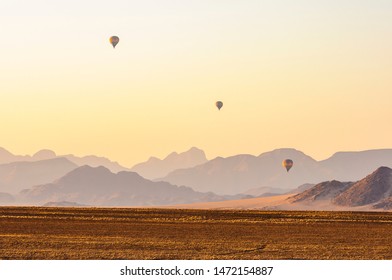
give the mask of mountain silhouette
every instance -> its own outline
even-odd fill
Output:
[[[371,174],[367,176],[363,179],[355,183],[346,190],[337,196],[334,201],[336,204],[344,206],[360,206],[375,203],[381,203],[383,200],[392,198],[392,169],[385,167],[380,167],[375,171]]]
[[[71,154],[67,155],[62,156],[66,158],[69,160],[79,166],[88,165],[92,167],[96,167],[103,166],[107,168],[112,172],[117,173],[123,171],[130,171],[130,169],[120,165],[119,163],[110,160],[104,157],[100,157],[92,155],[82,157],[78,157]]]
[[[7,150],[1,147],[0,148],[0,164],[4,164],[13,162],[18,161],[25,161],[29,159],[31,157],[27,156],[17,156],[13,154]]]
[[[138,206],[169,205],[183,203],[189,203],[203,201],[213,201],[226,199],[211,193],[204,193],[196,192],[188,187],[180,187],[172,185],[166,182],[154,182],[146,179],[134,172],[129,172],[123,171],[115,174],[105,167],[97,167],[83,166],[73,170],[64,176],[52,183],[35,186],[28,190],[21,191],[19,198],[22,203],[27,203],[37,205],[41,205],[45,203],[52,202],[71,201],[78,204],[98,206]]]
[[[93,155],[80,157],[76,156],[72,154],[64,155],[58,155],[53,151],[48,149],[44,149],[37,152],[32,156],[27,155],[23,156],[15,155],[4,149],[0,147],[0,164],[10,163],[24,161],[28,161],[28,162],[44,160],[58,158],[66,158],[78,166],[89,165],[93,167],[103,166],[107,167],[111,171],[116,173],[122,171],[129,171],[129,169],[121,165],[106,158]]]
[[[174,185],[188,186],[199,192],[213,192],[220,195],[233,195],[247,192],[248,190],[262,188],[280,189],[286,192],[291,191],[296,187],[303,184],[315,184],[322,182],[335,180],[340,181],[358,181],[376,169],[380,166],[392,167],[392,149],[385,149],[354,152],[338,152],[326,160],[317,161],[300,151],[293,149],[278,149],[255,156],[246,154],[233,156],[225,158],[219,157],[208,161],[203,151],[196,148],[192,148],[184,153],[172,153],[163,159],[151,158],[146,162],[135,165],[132,170],[144,177],[156,181],[165,181]],[[67,159],[78,166],[89,165],[93,167],[104,166],[114,173],[131,170],[105,158],[96,156],[79,157],[72,155],[64,155]],[[14,162],[32,162],[41,159],[53,159],[61,157],[50,150],[42,150],[31,156],[16,156],[0,147],[0,162],[16,161]],[[13,184],[13,175],[9,173],[6,175],[2,174],[0,164],[0,191],[8,192],[14,194],[22,188],[27,188],[38,182],[34,181],[30,184]],[[289,173],[282,166],[283,159],[291,159],[295,162]],[[52,181],[40,181],[39,184],[48,183]]]
[[[35,153],[32,157],[33,160],[36,161],[41,160],[52,159],[57,157],[56,153],[51,150],[45,149],[44,149]]]
[[[380,166],[384,165],[392,167],[392,149],[374,150],[359,152],[342,152],[334,154],[331,158],[321,161],[317,161],[300,151],[293,149],[278,149],[258,156],[248,155],[238,155],[225,158],[219,157],[192,168],[176,170],[170,173],[166,176],[159,179],[178,185],[187,185],[198,191],[210,191],[220,194],[228,194],[243,193],[250,189],[262,187],[279,188],[287,191],[291,190],[300,185],[309,183],[314,184],[320,182],[336,180],[345,181],[355,181],[359,180]],[[294,165],[288,173],[282,166],[282,161],[287,158],[294,160]]]
[[[183,205],[177,205],[176,208],[209,209],[247,209],[270,210],[276,210],[337,211],[369,211],[392,210],[392,169],[385,167],[380,167],[372,173],[364,178],[356,182],[342,182],[335,180],[322,182],[311,187],[307,185],[300,186],[296,191],[303,188],[310,188],[296,194],[289,193],[271,196],[265,195],[254,198],[230,200],[204,203],[198,203]]]
[[[55,158],[46,160],[27,162],[16,162],[0,165],[0,191],[12,194],[16,194],[23,189],[33,187],[31,186],[50,182],[64,175],[78,166],[64,158]]]
[[[137,173],[145,178],[153,180],[154,179],[166,176],[169,173],[177,169],[190,168],[207,162],[207,159],[205,155],[204,151],[194,147],[189,150],[185,152],[179,154],[175,152],[172,153],[162,160],[155,157],[151,157],[148,161],[137,164],[131,168],[131,171],[137,172]]]
[[[247,190],[262,187],[280,188],[286,191],[304,183],[315,182],[328,178],[328,173],[318,166],[318,162],[301,152],[294,149],[279,149],[270,152],[264,153],[258,156],[248,155],[238,155],[226,158],[218,157],[203,164],[192,168],[177,170],[160,179],[178,185],[186,185],[191,187],[198,191],[211,191],[220,194],[234,194],[246,192]],[[287,158],[294,160],[294,165],[289,173],[282,166],[282,161]]]
[[[356,181],[361,179],[369,174],[381,166],[386,166],[392,168],[392,149],[378,149],[376,150],[371,150],[355,152],[338,152],[329,158],[325,160],[319,162],[322,167],[327,170],[334,177],[330,179],[333,179],[343,181]]]

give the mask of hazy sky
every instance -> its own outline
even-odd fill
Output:
[[[108,157],[128,166],[154,156],[162,157],[173,151],[182,152],[195,145],[206,151],[208,158],[244,153],[257,154],[276,148],[292,147],[303,151],[316,159],[323,159],[340,150],[360,150],[392,147],[392,0],[327,0],[323,1],[285,0],[191,0],[145,0],[141,1],[121,0],[100,1],[94,0],[0,0],[0,6],[0,146],[18,154],[31,154],[42,148],[52,149],[59,154],[73,153],[77,155],[95,154]],[[113,35],[120,36],[120,42],[114,50],[107,40]],[[213,104],[219,99],[225,103],[219,112]]]

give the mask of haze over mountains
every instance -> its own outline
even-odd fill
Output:
[[[286,193],[286,197],[299,193],[303,195],[302,199],[290,202],[291,208],[298,204],[314,207],[314,202],[330,207],[359,207],[373,203],[386,210],[392,205],[392,199],[384,189],[389,191],[388,171],[384,171],[380,179],[372,179],[373,185],[357,182],[381,166],[392,167],[392,149],[374,150],[359,152],[340,152],[323,161],[317,161],[295,149],[279,149],[256,156],[250,155],[237,155],[225,158],[219,157],[208,161],[203,151],[196,148],[180,153],[172,153],[163,159],[151,158],[147,161],[134,166],[132,170],[137,171],[146,177],[155,178],[163,174],[167,175],[153,182],[108,159],[94,156],[78,157],[70,155],[63,157],[57,156],[52,150],[42,150],[31,156],[16,156],[0,147],[0,186],[0,204],[21,203],[40,205],[47,203],[69,205],[141,206],[213,201],[250,197],[271,197]],[[295,163],[289,173],[282,167],[282,160],[290,157]],[[366,186],[367,192],[359,192],[358,184]],[[365,197],[366,204],[361,203],[361,195]],[[79,166],[87,162],[87,166]],[[358,186],[353,189],[348,188],[353,186]],[[382,199],[377,194],[381,192]],[[306,195],[313,198],[309,200]],[[275,202],[267,207],[277,204]]]
[[[46,149],[41,150],[34,154],[33,156],[27,155],[22,156],[18,155],[14,155],[5,149],[0,147],[0,164],[15,162],[28,161],[28,162],[35,161],[45,160],[57,158],[66,158],[77,166],[88,165],[93,167],[104,166],[113,172],[125,171],[129,171],[129,169],[122,166],[116,162],[111,161],[104,157],[100,157],[92,155],[88,156],[81,157],[75,156],[71,154],[65,155],[58,155],[53,151]]]
[[[0,148],[0,164],[9,163],[19,161],[25,161],[29,158],[32,158],[29,156],[18,156],[14,155],[5,149],[1,147]]]
[[[289,190],[306,183],[316,183],[324,181],[339,179],[344,181],[355,180],[359,180],[380,166],[387,166],[392,167],[392,149],[376,150],[361,152],[353,152],[337,153],[327,160],[321,161],[317,161],[301,152],[294,149],[278,149],[258,156],[246,155],[238,155],[226,158],[216,158],[205,163],[192,168],[176,170],[159,180],[170,182],[169,183],[189,186],[199,191],[212,191],[218,194],[230,194],[243,193],[251,189],[262,187],[278,188]],[[281,164],[284,158],[288,158],[294,160],[294,165],[288,174]]]
[[[26,161],[14,162],[0,165],[0,191],[12,194],[16,194],[22,190],[30,187],[34,185],[50,182],[61,177],[78,166],[65,158],[52,158],[52,159],[33,161]]]
[[[154,179],[166,176],[170,172],[174,170],[179,169],[190,168],[204,163],[208,161],[203,150],[193,147],[187,151],[182,153],[178,153],[174,152],[168,155],[168,156],[161,160],[155,157],[151,157],[148,161],[140,163],[132,167],[130,170],[136,172],[145,178],[153,180]]]
[[[270,210],[305,210],[318,211],[322,210],[335,211],[392,211],[392,169],[385,167],[381,167],[364,178],[356,182],[341,182],[336,180],[323,182],[297,194],[290,193],[281,195],[237,200],[205,203],[198,203],[173,206],[177,208],[210,209],[247,209]]]
[[[128,172],[124,171],[114,174],[104,167],[97,167],[83,166],[75,169],[59,179],[49,184],[39,185],[27,190],[22,191],[19,198],[23,202],[31,204],[40,205],[50,202],[74,203],[87,205],[102,206],[137,206],[168,205],[173,204],[223,200],[228,198],[218,196],[212,193],[204,193],[196,192],[188,187],[180,187],[174,186],[166,182],[154,182],[146,179],[134,172]]]
[[[333,177],[333,179],[338,180],[355,181],[363,177],[373,171],[377,168],[383,166],[392,167],[392,149],[380,149],[376,150],[372,150],[353,152],[338,152],[326,160],[320,161],[320,165],[327,170],[330,174],[330,178]]]

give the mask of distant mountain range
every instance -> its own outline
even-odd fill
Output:
[[[46,149],[41,150],[34,154],[33,156],[27,155],[22,156],[13,154],[5,149],[0,147],[0,164],[3,164],[17,162],[29,162],[59,158],[65,158],[72,162],[78,166],[88,165],[92,167],[96,167],[103,166],[107,168],[112,172],[116,173],[122,171],[131,171],[136,172],[145,178],[150,179],[160,178],[177,169],[188,168],[204,163],[208,161],[203,150],[193,147],[185,152],[180,153],[174,152],[170,154],[162,160],[152,156],[148,161],[137,164],[131,168],[124,167],[119,164],[104,157],[100,157],[93,155],[79,157],[71,154],[65,155],[57,155],[54,151]]]
[[[172,153],[162,160],[155,157],[151,157],[148,161],[138,164],[132,167],[130,170],[136,172],[145,178],[153,180],[154,179],[166,176],[170,172],[177,169],[191,168],[198,165],[206,163],[208,161],[205,155],[204,151],[194,147],[189,150],[185,152],[179,154],[175,152]]]
[[[5,149],[1,147],[0,148],[0,164],[10,163],[12,162],[21,161],[25,161],[31,158],[30,156],[18,156],[14,155]]]
[[[0,165],[0,191],[12,194],[16,194],[22,190],[38,184],[42,184],[53,181],[64,175],[78,166],[65,158],[52,158],[52,159],[33,161],[26,161],[14,162]]]
[[[334,180],[322,182],[308,189],[309,185],[305,185],[299,188],[305,188],[305,190],[296,194],[290,193],[279,195],[236,200],[204,203],[198,203],[183,205],[176,205],[175,208],[212,209],[247,209],[270,210],[303,210],[320,211],[324,210],[333,211],[392,211],[392,169],[385,167],[380,167],[369,175],[362,179],[356,182],[342,182]]]
[[[328,170],[329,178],[342,181],[354,181],[359,180],[379,167],[384,166],[392,168],[392,149],[380,149],[376,150],[371,150],[355,152],[338,152],[329,158],[325,160],[319,162],[320,166],[326,170]]]
[[[88,156],[80,157],[75,156],[71,154],[65,155],[58,155],[53,151],[46,149],[41,150],[36,153],[32,156],[27,155],[23,156],[18,155],[14,155],[5,149],[0,147],[0,164],[10,163],[17,162],[30,162],[60,158],[66,158],[71,162],[78,166],[87,165],[94,167],[103,166],[116,173],[122,171],[129,171],[129,169],[120,165],[116,162],[110,161],[109,159],[92,155]]]
[[[16,156],[0,147],[0,204],[13,203],[31,203],[37,205],[48,203],[76,203],[81,205],[136,206],[160,205],[208,201],[219,201],[236,198],[265,197],[273,197],[279,194],[291,197],[295,194],[300,194],[297,201],[290,201],[292,206],[318,201],[329,205],[328,199],[333,198],[333,207],[358,207],[377,202],[380,208],[388,208],[392,204],[392,200],[384,191],[380,200],[373,190],[377,187],[379,192],[381,187],[389,190],[389,179],[382,180],[374,179],[374,186],[363,183],[361,179],[381,166],[392,167],[392,149],[374,150],[358,152],[340,152],[323,161],[317,161],[295,149],[278,149],[255,156],[251,155],[238,155],[226,158],[218,157],[208,161],[202,150],[194,148],[182,153],[172,153],[162,160],[153,158],[131,168],[145,177],[154,178],[169,173],[161,178],[151,181],[108,159],[94,156],[80,157],[69,155],[63,157],[57,156],[52,150],[42,150],[31,156]],[[281,163],[286,158],[291,158],[295,162],[290,172],[286,172]],[[366,185],[368,193],[362,203],[357,194],[360,190],[359,185]],[[380,178],[387,178],[384,173]],[[82,165],[87,162],[87,166]]]
[[[203,193],[197,192],[188,187],[180,187],[172,185],[166,182],[154,182],[146,179],[134,172],[128,172],[124,171],[114,174],[104,167],[97,167],[83,166],[75,169],[52,183],[35,186],[30,189],[22,191],[18,197],[19,201],[26,204],[41,205],[50,202],[57,202],[65,201],[68,203],[74,203],[93,206],[144,206],[167,205],[205,201],[217,201],[236,197],[229,197],[219,196],[212,193]]]
[[[232,194],[243,193],[249,190],[261,187],[279,188],[286,190],[290,190],[302,184],[309,183],[316,183],[324,181],[336,179],[346,181],[359,180],[380,166],[387,166],[392,167],[392,149],[375,150],[360,152],[343,152],[337,153],[327,160],[317,161],[301,152],[294,149],[278,149],[258,156],[246,155],[238,155],[226,158],[219,157],[192,168],[175,170],[159,180],[166,181],[178,185],[185,185],[193,188],[198,191],[212,191],[218,194]],[[287,158],[292,159],[295,163],[289,173],[282,167],[281,162]]]

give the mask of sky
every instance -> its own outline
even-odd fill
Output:
[[[296,148],[318,160],[324,159],[339,151],[352,151],[392,147],[391,111],[392,101],[392,0],[323,0],[319,1],[263,0],[146,0],[142,1],[122,0],[101,1],[83,0],[0,0],[0,145],[15,154],[32,154],[41,149],[53,149],[57,154],[94,155],[107,157],[128,167],[154,156],[162,158],[174,151],[181,152],[195,146],[204,150],[209,158],[247,153],[255,155],[278,148]],[[120,41],[115,49],[108,43],[111,35],[119,35]],[[220,112],[215,106],[217,99],[224,102]]]

